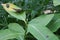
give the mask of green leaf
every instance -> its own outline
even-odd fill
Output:
[[[19,33],[14,32],[7,29],[5,30],[0,30],[0,40],[5,40],[15,38],[17,37]]]
[[[56,6],[60,5],[60,0],[53,0],[54,6]]]
[[[57,20],[48,27],[52,32],[56,32],[60,27],[60,19]]]
[[[16,38],[19,40],[24,40],[24,35],[21,35]]]
[[[41,26],[39,24],[33,23],[35,24],[30,24],[29,23],[28,30],[36,39],[41,40],[59,40],[58,37],[53,34],[47,27]]]
[[[39,23],[41,27],[42,26],[45,26],[51,21],[54,16],[54,14],[49,14],[51,15],[42,15],[36,18],[29,22],[29,23],[34,24],[35,23]]]
[[[17,14],[13,12],[10,12],[9,14],[14,17],[20,20],[26,21],[25,20],[26,16],[24,11],[22,14]]]
[[[55,14],[51,22],[52,23],[48,23],[50,24],[47,26],[52,32],[56,32],[60,27],[60,14],[58,13],[59,14]]]
[[[12,8],[18,9],[22,9],[13,4],[9,3],[7,4],[9,4],[9,8],[6,7],[6,4],[2,4],[3,8],[12,16],[20,20],[21,20],[25,21],[26,17],[26,16],[25,12],[20,13],[16,13],[16,11]]]
[[[16,23],[10,23],[8,26],[9,29],[16,32],[19,32],[21,34],[16,38],[22,40],[24,39],[24,35],[25,31],[24,31],[23,27]]]
[[[33,36],[39,40],[59,40],[47,27],[45,27],[51,20],[53,18],[54,14],[50,14],[52,15],[42,15],[30,21],[28,25],[28,30]]]
[[[16,23],[10,23],[8,26],[9,29],[14,31],[19,32],[23,34],[24,34],[25,31],[24,31],[23,27]]]

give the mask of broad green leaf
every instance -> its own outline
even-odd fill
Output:
[[[20,33],[19,37],[16,38],[23,40],[24,39],[24,35],[25,31],[24,31],[23,27],[16,23],[10,23],[8,26],[9,29],[13,31],[18,32]]]
[[[5,40],[15,38],[17,37],[19,33],[14,32],[7,29],[5,30],[0,30],[0,40]]]
[[[59,40],[58,37],[53,34],[48,28],[44,26],[40,26],[40,24],[36,23],[32,24],[29,24],[28,26],[28,30],[36,39],[41,40]]]
[[[60,0],[53,0],[54,6],[60,5]]]
[[[49,14],[51,15],[42,15],[36,18],[29,22],[29,23],[34,24],[34,23],[38,23],[42,26],[46,26],[52,19],[54,16],[54,14]]]
[[[3,8],[12,16],[18,19],[25,21],[26,16],[25,13],[25,12],[20,13],[16,13],[16,11],[12,8],[18,9],[22,9],[13,4],[9,3],[7,4],[9,4],[9,8],[6,7],[6,4],[2,4]]]
[[[28,30],[33,36],[39,40],[59,40],[47,27],[45,27],[51,20],[53,18],[54,14],[50,14],[52,15],[42,15],[30,21],[28,25]]]
[[[56,32],[60,27],[60,14],[55,14],[51,22],[51,24],[50,22],[48,26],[47,26],[52,32]]]

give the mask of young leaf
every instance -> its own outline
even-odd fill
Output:
[[[60,0],[53,0],[54,6],[60,5]]]
[[[15,12],[17,11],[13,9],[22,9],[13,4],[9,3],[8,2],[9,7],[7,9],[7,4],[2,4],[3,8],[12,16],[18,19],[25,21],[26,16],[25,13],[26,12],[19,13]]]
[[[0,30],[0,40],[5,40],[15,38],[17,37],[19,33],[14,32],[7,29],[5,30]]]
[[[28,30],[33,36],[39,40],[59,40],[47,27],[46,26],[51,20],[53,18],[54,14],[50,14],[52,15],[42,15],[30,21],[28,25]]]

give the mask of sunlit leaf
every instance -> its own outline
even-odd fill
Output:
[[[35,37],[39,40],[59,40],[47,27],[45,27],[51,20],[53,18],[54,14],[50,14],[52,15],[43,15],[36,18],[29,22],[28,29],[29,32]]]
[[[34,24],[35,23],[39,23],[41,27],[42,26],[45,26],[51,21],[54,16],[54,14],[49,14],[51,15],[42,15],[36,18],[29,22],[29,23]]]
[[[12,8],[18,9],[22,9],[13,4],[9,3],[8,2],[9,7],[8,9],[6,4],[2,4],[3,8],[12,16],[18,19],[25,21],[26,16],[25,13],[25,12],[20,13],[16,13],[16,11]]]

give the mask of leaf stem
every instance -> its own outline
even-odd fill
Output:
[[[25,31],[24,40],[26,40],[26,37],[27,33],[26,35],[28,27],[28,22],[27,18],[25,19],[26,23],[25,21],[26,26],[25,27]]]

